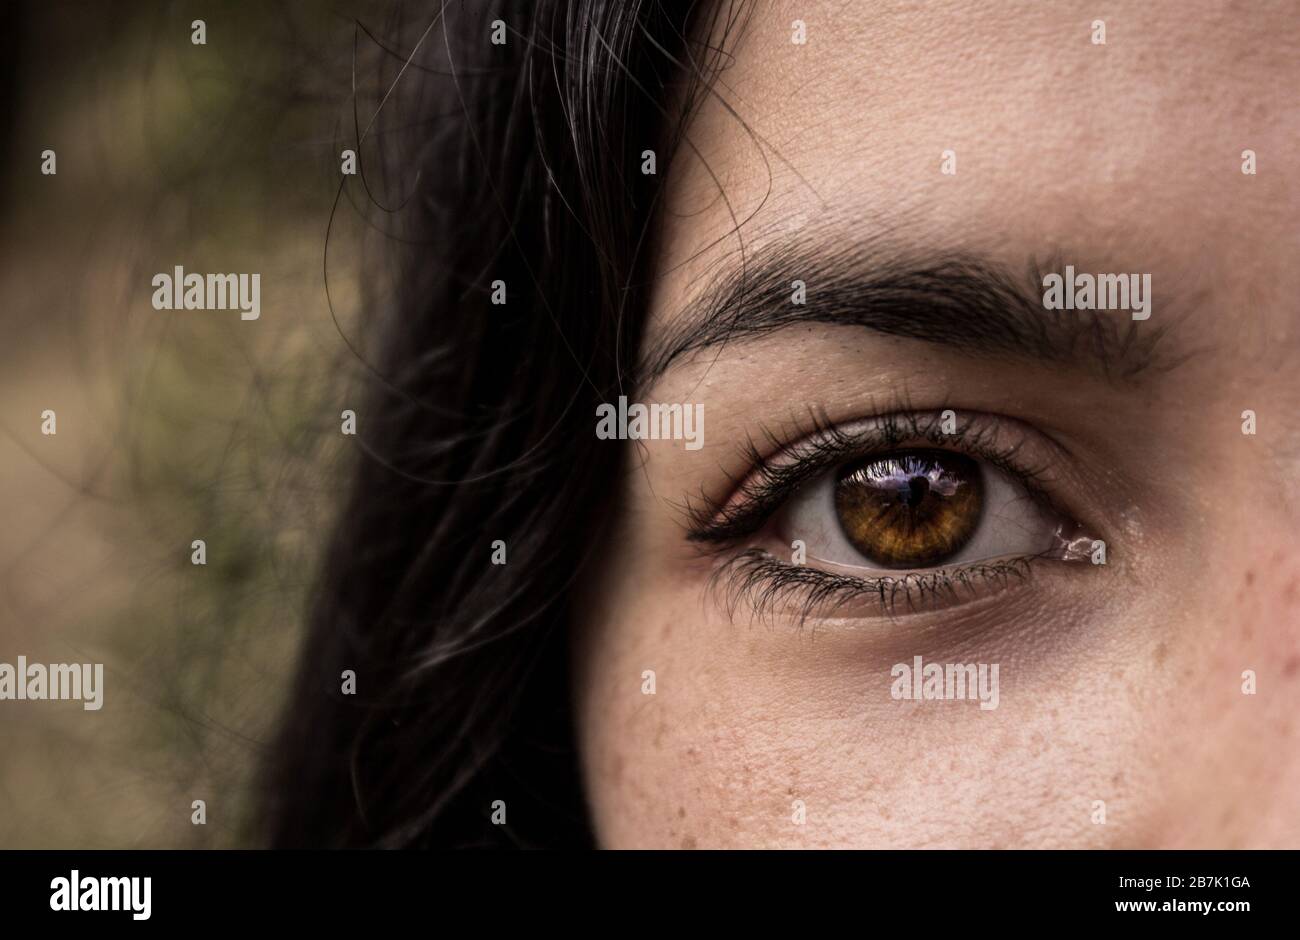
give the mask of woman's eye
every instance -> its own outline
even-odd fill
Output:
[[[1047,554],[1059,545],[1065,521],[1042,508],[1020,485],[989,464],[956,452],[931,449],[908,449],[867,458],[840,467],[803,486],[776,520],[783,541],[803,540],[808,558],[848,568],[911,570],[1015,556]]]

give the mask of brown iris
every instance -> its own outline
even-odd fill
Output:
[[[876,564],[893,568],[912,568],[932,565],[953,554],[969,541],[978,524],[983,504],[982,480],[978,464],[970,458],[949,451],[911,450],[874,458],[848,467],[836,482],[835,505],[839,523],[853,546]]]

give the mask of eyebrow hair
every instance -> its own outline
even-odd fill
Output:
[[[1126,310],[1048,310],[1041,299],[1043,275],[1063,265],[1030,260],[1020,278],[1003,266],[973,254],[954,252],[875,257],[855,243],[824,249],[805,243],[774,246],[735,266],[693,301],[669,329],[651,343],[638,368],[640,382],[649,384],[686,355],[791,327],[818,323],[861,327],[883,335],[906,338],[953,349],[963,354],[1055,364],[1093,374],[1111,382],[1131,382],[1147,371],[1166,371],[1182,360],[1159,359],[1155,347],[1168,328],[1170,306],[1168,292],[1162,292],[1161,321],[1133,321]],[[804,304],[792,302],[796,279],[806,283]]]

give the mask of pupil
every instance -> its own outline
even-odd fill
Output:
[[[924,499],[929,490],[929,482],[927,478],[922,476],[913,476],[908,483],[908,495],[906,501],[909,508],[916,508]]]

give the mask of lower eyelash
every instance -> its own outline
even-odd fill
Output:
[[[794,612],[799,629],[811,616],[828,617],[846,605],[867,600],[878,601],[882,613],[892,617],[904,603],[909,613],[939,607],[947,600],[961,602],[963,590],[974,596],[977,591],[1003,588],[1010,582],[1027,580],[1034,562],[1049,557],[1050,553],[968,564],[952,568],[904,575],[862,578],[780,561],[767,550],[755,548],[737,554],[716,568],[709,587],[719,595],[729,618],[733,620],[741,606],[750,607],[758,620]]]

